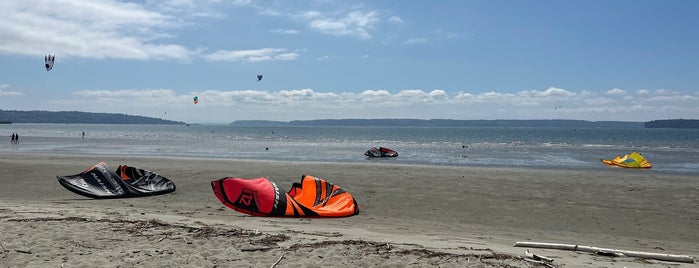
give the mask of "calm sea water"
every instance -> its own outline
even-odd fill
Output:
[[[0,152],[34,152],[85,155],[96,155],[96,162],[101,155],[165,156],[298,161],[388,163],[467,166],[499,166],[572,168],[577,169],[608,169],[598,160],[609,159],[635,151],[642,153],[653,165],[651,172],[662,172],[699,174],[699,129],[583,129],[561,128],[428,128],[406,127],[237,127],[225,125],[193,125],[189,126],[133,125],[23,124],[0,125],[0,135],[6,136],[6,142],[0,143]],[[369,147],[386,147],[399,151],[399,158],[368,159],[363,154]],[[10,135],[15,132],[20,135],[20,145],[10,145]]]

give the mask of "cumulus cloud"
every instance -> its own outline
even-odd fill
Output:
[[[644,121],[669,118],[692,118],[699,113],[699,93],[667,90],[650,91],[649,95],[611,95],[586,91],[573,91],[555,87],[542,90],[526,90],[515,92],[492,91],[479,93],[463,92],[450,93],[440,89],[429,90],[409,89],[394,91],[380,89],[358,92],[319,92],[308,88],[273,91],[259,90],[204,90],[181,93],[168,89],[86,90],[75,92],[77,96],[91,99],[88,105],[102,105],[117,102],[122,104],[120,108],[136,111],[144,108],[153,109],[167,109],[172,114],[193,109],[192,96],[198,96],[201,102],[195,107],[203,112],[191,116],[190,120],[212,122],[211,113],[221,110],[226,111],[232,109],[236,110],[236,117],[227,117],[231,114],[223,114],[215,121],[226,122],[238,119],[254,119],[287,120],[327,118],[330,114],[334,118],[358,117],[363,118],[440,118],[463,119],[557,119]],[[65,100],[68,107],[77,100]]]
[[[617,88],[613,88],[615,89],[608,90],[606,94],[611,95],[625,95],[626,93],[626,91],[622,89]]]

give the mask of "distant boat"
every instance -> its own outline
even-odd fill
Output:
[[[376,147],[372,147],[363,154],[369,157],[397,157],[398,153],[395,151],[391,149],[383,147],[379,147],[378,150]]]

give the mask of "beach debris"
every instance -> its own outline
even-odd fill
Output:
[[[652,166],[650,162],[644,157],[639,153],[635,151],[622,157],[618,155],[612,160],[601,159],[601,162],[609,166],[615,166],[627,168],[651,168]]]
[[[15,249],[16,252],[27,254],[32,254],[31,249],[29,248],[25,248],[27,249]]]
[[[525,251],[523,260],[527,262],[531,262],[534,263],[548,267],[556,267],[552,264],[553,260],[554,259],[545,256],[536,254],[530,253],[528,249]]]
[[[101,162],[78,174],[62,176],[57,176],[59,183],[65,188],[77,194],[94,198],[114,198],[139,197],[156,195],[174,192],[176,188],[174,183],[168,179],[160,175],[150,171],[125,165],[119,165],[116,171],[111,171],[105,162]]]
[[[47,71],[49,71],[53,68],[55,60],[55,55],[53,53],[45,55],[45,67]]]
[[[530,253],[528,249],[526,249],[524,254],[526,257],[539,261],[553,262],[553,259],[542,255],[538,255],[536,254]]]
[[[270,268],[273,268],[280,263],[283,258],[285,254],[285,252],[282,252],[282,253],[278,260],[272,265],[271,266]]]
[[[696,258],[686,255],[678,255],[658,253],[654,253],[633,251],[602,248],[591,246],[583,246],[572,244],[546,243],[540,242],[517,242],[513,245],[516,247],[523,247],[540,248],[564,250],[589,252],[600,255],[611,256],[623,256],[668,261],[688,263],[694,263]]]
[[[302,175],[301,183],[292,183],[292,188],[286,193],[275,183],[266,178],[245,179],[228,177],[217,180],[211,182],[212,189],[217,198],[225,205],[239,212],[257,216],[294,217],[344,217],[359,214],[359,206],[351,194],[338,186],[323,179],[308,175]]]

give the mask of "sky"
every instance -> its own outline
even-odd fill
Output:
[[[472,119],[568,119],[598,121],[647,121],[661,119],[699,119],[699,0],[624,0],[516,1],[494,0],[414,1],[362,1],[318,0],[279,1],[233,0],[159,0],[149,1],[85,0],[0,0],[0,110],[84,111],[138,115],[192,123],[228,123],[238,120],[296,120],[362,118]],[[44,55],[54,53],[56,65],[48,72],[44,66]]]

